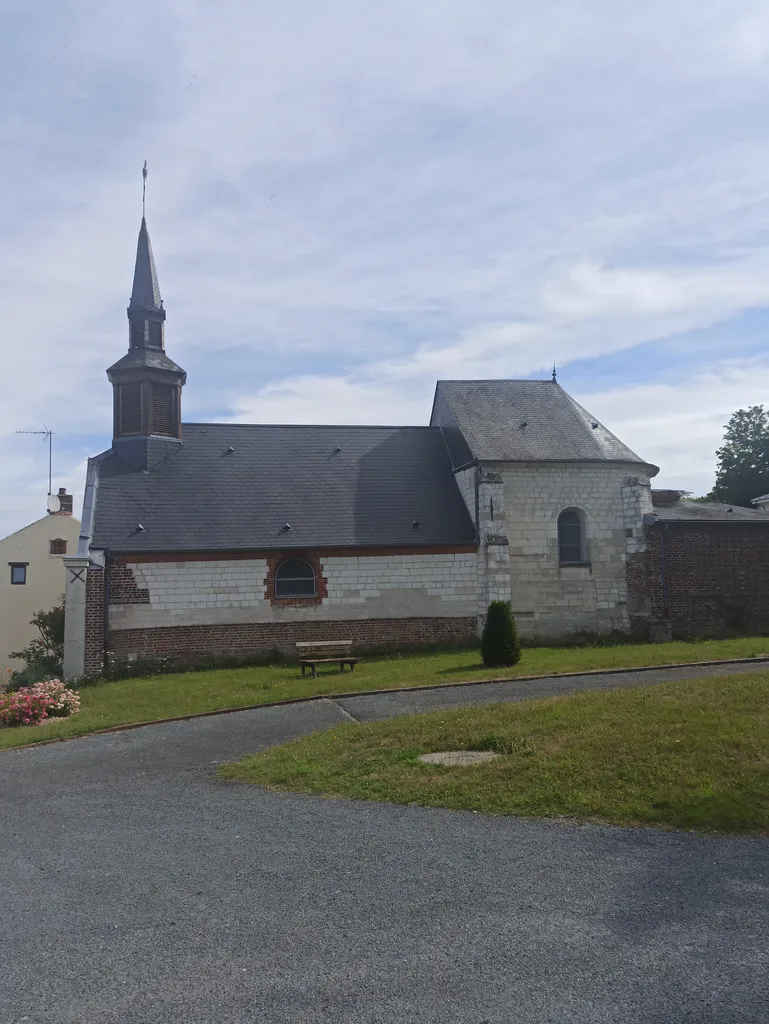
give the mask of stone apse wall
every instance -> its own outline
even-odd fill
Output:
[[[484,465],[478,475],[480,612],[492,598],[509,600],[522,633],[558,637],[581,631],[601,632],[630,629],[627,559],[645,548],[644,515],[652,511],[649,477],[639,475],[639,465],[611,463],[569,463],[512,464]],[[586,544],[584,565],[561,565],[559,561],[557,521],[562,510],[575,507],[583,514]]]

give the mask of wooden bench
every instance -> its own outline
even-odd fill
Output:
[[[326,663],[338,663],[340,673],[344,672],[344,666],[348,664],[354,673],[355,665],[359,659],[351,655],[352,640],[337,640],[333,641],[305,642],[296,642],[302,677],[307,667],[311,668],[313,678],[317,678],[316,665]]]

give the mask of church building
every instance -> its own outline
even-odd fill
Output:
[[[653,514],[650,480],[659,470],[627,447],[553,380],[438,381],[429,426],[311,426],[182,422],[185,371],[166,354],[164,308],[145,218],[141,221],[129,313],[129,351],[106,370],[114,394],[112,447],[89,461],[78,553],[67,558],[65,677],[99,675],[107,663],[160,658],[189,660],[282,651],[295,653],[296,642],[350,638],[359,650],[467,641],[477,635],[490,600],[508,600],[522,632],[544,637],[628,629],[649,619],[650,603],[628,586],[629,570],[646,551],[645,522]]]

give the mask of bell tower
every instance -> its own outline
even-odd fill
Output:
[[[166,313],[161,299],[155,262],[143,209],[138,241],[132,291],[127,311],[129,326],[129,347],[127,353],[106,371],[113,388],[113,448],[130,463],[147,469],[150,456],[150,441],[177,444],[181,441],[181,392],[186,380],[186,372],[166,355],[164,332]],[[152,449],[166,448],[153,442]],[[146,184],[146,161],[143,173]]]

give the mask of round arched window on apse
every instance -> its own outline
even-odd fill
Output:
[[[559,560],[560,564],[578,564],[586,562],[585,547],[584,518],[578,509],[565,509],[558,517],[558,538]]]

